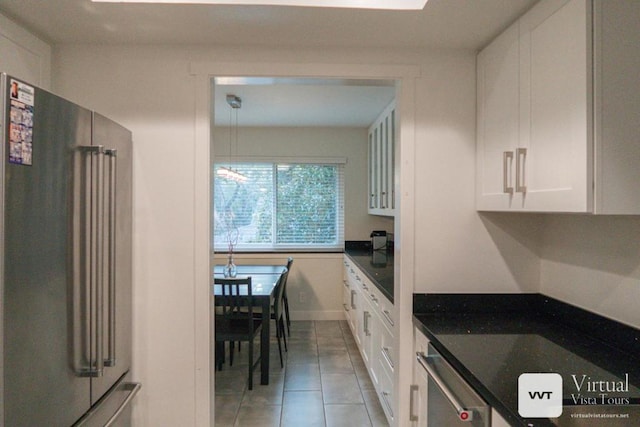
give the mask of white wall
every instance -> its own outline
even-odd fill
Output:
[[[214,146],[213,153],[223,156],[234,155],[252,157],[342,157],[347,160],[344,166],[345,182],[345,240],[368,240],[371,230],[386,230],[393,233],[393,219],[368,215],[367,210],[367,128],[287,127],[241,127],[238,131],[238,141],[230,147],[229,127],[222,126],[214,128],[213,135]],[[283,263],[289,255],[295,257],[294,266],[288,280],[288,293],[292,320],[334,320],[343,318],[342,297],[342,254],[297,254],[235,255],[236,263],[249,263],[253,262],[271,264]],[[216,263],[224,263],[224,255],[218,255]]]
[[[285,265],[289,256],[294,257],[294,263],[287,280],[287,291],[291,320],[340,320],[344,319],[342,300],[343,260],[345,256],[341,253],[311,254],[307,253],[269,253],[267,254],[234,254],[234,263],[238,265],[249,264]],[[215,255],[213,259],[213,264],[225,264],[227,259],[224,253]]]
[[[132,129],[135,142],[135,276],[134,375],[145,384],[136,408],[137,426],[201,425],[194,402],[203,399],[196,385],[200,373],[193,356],[197,343],[194,309],[196,293],[194,271],[195,248],[196,186],[195,107],[198,89],[188,69],[191,61],[233,61],[353,64],[419,64],[422,68],[422,77],[416,80],[415,193],[401,196],[415,203],[415,223],[403,229],[414,230],[415,244],[402,250],[416,256],[415,271],[411,271],[418,292],[434,291],[513,292],[537,290],[640,328],[636,303],[640,294],[640,223],[638,218],[546,215],[477,214],[473,207],[475,102],[475,55],[467,52],[427,52],[404,50],[348,50],[332,49],[278,50],[259,48],[226,48],[138,46],[122,47],[75,45],[58,47],[55,54],[53,91],[97,110]],[[51,48],[0,14],[0,68],[46,88],[50,81]],[[411,293],[414,289],[402,287],[402,293]]]
[[[549,215],[545,220],[544,242],[542,251],[540,292],[640,329],[640,311],[637,306],[640,299],[640,217],[607,216],[601,217],[574,215]]]
[[[452,54],[432,60],[426,58],[416,90],[416,159],[415,288],[415,292],[536,292],[539,280],[538,238],[539,222],[535,217],[479,214],[475,210],[475,55]]]
[[[344,157],[348,162],[344,165],[345,181],[345,240],[369,240],[371,230],[385,230],[391,234],[394,230],[394,223],[392,218],[369,215],[367,211],[368,192],[367,183],[367,129],[339,127],[333,128],[317,127],[241,127],[238,132],[238,143],[232,146],[233,154],[240,156],[277,157]],[[213,134],[214,152],[224,156],[229,156],[229,127],[216,127]]]
[[[197,377],[201,375],[194,359],[194,350],[199,344],[194,331],[197,320],[193,309],[196,292],[194,275],[196,197],[194,190],[196,84],[188,71],[190,61],[233,61],[350,64],[419,64],[423,75],[416,80],[415,192],[401,196],[415,203],[415,224],[409,225],[415,244],[401,250],[416,257],[415,267],[409,273],[416,282],[415,291],[468,292],[517,292],[542,290],[569,302],[574,301],[612,317],[621,313],[628,323],[639,324],[632,310],[637,292],[637,252],[631,239],[616,243],[626,230],[637,237],[638,226],[605,218],[596,223],[579,218],[577,227],[569,227],[575,217],[552,217],[545,234],[545,219],[535,215],[477,214],[474,207],[475,69],[474,54],[467,52],[428,52],[372,50],[286,50],[140,46],[60,46],[55,59],[55,89],[75,101],[97,109],[133,130],[135,141],[135,227],[135,375],[145,384],[138,406],[138,426],[196,425]],[[617,257],[606,256],[611,248],[624,253],[628,244],[631,252],[616,268]],[[585,298],[583,277],[594,270],[596,274],[587,281],[592,296]],[[615,298],[603,305],[601,296],[614,290]],[[605,241],[603,248],[591,249],[590,241]],[[414,289],[399,283],[402,294],[410,294]]]
[[[194,271],[195,220],[194,167],[196,150],[194,113],[198,88],[189,72],[190,61],[250,61],[343,64],[422,64],[424,69],[417,96],[420,145],[419,156],[428,156],[425,150],[440,143],[441,158],[419,160],[419,181],[445,157],[447,164],[458,163],[445,154],[452,149],[452,157],[459,155],[456,147],[463,146],[468,157],[472,152],[474,122],[474,62],[472,53],[434,53],[427,56],[422,52],[343,50],[296,50],[176,48],[149,46],[118,47],[73,45],[59,47],[55,60],[55,88],[67,97],[97,110],[130,128],[134,135],[135,175],[135,316],[134,335],[136,343],[134,359],[135,376],[145,384],[137,409],[140,425],[196,425],[195,392],[199,373],[194,358],[194,348],[200,344],[195,335],[194,299],[196,294]],[[415,254],[427,257],[441,249],[440,235],[425,227],[437,201],[421,191],[413,196],[421,209]],[[499,256],[487,232],[480,230],[474,246],[466,243],[450,246],[455,250],[470,246],[463,254],[451,253],[464,274],[447,277],[447,284],[459,285],[472,276],[470,266],[460,262],[464,255],[486,251],[487,263]],[[453,205],[446,226],[452,228],[473,228],[467,222],[476,215],[468,204],[464,212]],[[441,268],[423,258],[415,272],[417,278],[426,277],[429,285],[438,284],[427,276],[440,277]],[[508,289],[513,280],[506,268],[495,281]],[[448,139],[443,140],[437,130],[445,126],[454,129]],[[413,288],[398,284],[403,293],[411,294]],[[473,196],[473,177],[469,176],[469,188]],[[413,248],[407,248],[407,257]]]
[[[182,57],[179,49],[167,52],[157,48],[126,49],[74,46],[61,48],[54,62],[54,85],[65,97],[98,111],[132,130],[134,143],[134,346],[133,376],[144,385],[135,403],[137,425],[154,426],[195,425],[195,405],[196,375],[194,361],[195,338],[194,319],[195,278],[194,273],[194,207],[195,203],[194,162],[194,106],[195,92],[192,78],[187,72],[186,57]]]
[[[30,33],[0,13],[0,71],[7,73],[35,85],[45,89],[49,89],[51,82],[51,67],[52,49],[47,43]]]

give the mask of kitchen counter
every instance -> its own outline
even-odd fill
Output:
[[[363,272],[383,294],[387,298],[393,303],[394,299],[394,258],[392,250],[382,251],[372,251],[370,243],[357,241],[353,242],[347,241],[345,244],[345,253]]]
[[[640,404],[640,330],[613,321],[539,294],[415,294],[414,299],[414,325],[427,336],[433,345],[476,391],[513,426],[621,426],[640,425],[640,406],[631,406]],[[559,373],[563,380],[563,415],[557,419],[523,418],[518,414],[518,377],[523,373]],[[595,414],[628,414],[628,418],[606,419],[576,418],[576,414],[591,417]],[[597,388],[607,384],[615,384],[620,390],[600,392]],[[605,405],[600,404],[605,393]]]

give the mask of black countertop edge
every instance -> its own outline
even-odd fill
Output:
[[[379,251],[373,252],[369,241],[345,241],[345,253],[358,267],[367,277],[382,293],[390,302],[394,303],[394,273],[393,242],[390,243],[387,251]]]
[[[521,294],[414,294],[413,303],[413,314],[460,313],[464,314],[471,313],[513,312],[522,313],[538,318],[545,318],[574,330],[588,335],[606,345],[636,357],[640,354],[640,330],[539,293],[525,293]]]
[[[640,338],[640,330],[598,315],[541,294],[532,293],[528,294],[414,294],[414,307],[413,323],[443,356],[478,393],[512,425],[521,426],[551,427],[555,425],[550,419],[526,419],[519,416],[513,402],[502,401],[504,390],[495,389],[496,385],[490,381],[486,383],[478,373],[487,368],[486,360],[491,360],[502,351],[497,347],[496,354],[482,353],[482,357],[485,362],[478,365],[465,349],[460,355],[468,361],[462,362],[458,357],[461,341],[457,338],[451,338],[458,334],[462,337],[495,333],[499,335],[485,335],[494,340],[502,334],[542,334],[546,340],[566,350],[567,354],[572,354],[611,372],[620,371],[620,360],[625,367],[634,366],[628,370],[633,384],[637,384],[640,377],[640,354],[638,350]],[[597,343],[603,349],[592,355],[594,347],[583,344],[590,340]],[[528,371],[521,361],[508,362],[517,366],[518,373]],[[557,367],[566,367],[567,359],[559,358]],[[511,368],[502,362],[499,369]],[[494,325],[486,329],[482,328],[489,325]]]
[[[371,241],[368,240],[364,241],[345,241],[345,252],[352,251],[358,251],[356,252],[365,251],[372,252],[372,248]],[[387,245],[387,249],[386,253],[393,253],[393,249],[394,241],[388,241]]]
[[[479,395],[486,401],[489,406],[493,408],[512,426],[526,426],[526,421],[515,416],[509,408],[499,399],[495,396],[483,382],[477,379],[475,375],[450,352],[447,347],[441,344],[436,335],[432,334],[422,321],[414,313],[413,320],[413,324],[428,338],[430,342],[435,348]],[[536,425],[536,427],[554,427],[551,423],[546,424],[545,420],[540,419],[541,424]]]

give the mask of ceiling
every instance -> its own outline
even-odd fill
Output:
[[[235,124],[237,114],[238,126],[285,126],[368,127],[382,111],[395,97],[395,86],[393,81],[326,79],[264,79],[246,78],[239,82],[234,79],[229,83],[220,84],[220,79],[215,79],[214,100],[215,124],[219,126]],[[243,104],[236,111],[227,103],[226,97],[229,93],[241,98]]]
[[[28,29],[52,45],[86,43],[128,45],[137,44],[243,46],[278,48],[409,48],[460,49],[479,50],[538,0],[429,0],[422,11],[401,11],[279,6],[260,6],[94,3],[89,0],[0,0],[0,12]],[[239,124],[245,126],[321,126],[367,126],[393,98],[393,88],[381,82],[280,81],[272,85],[254,81],[250,84],[216,86],[215,112],[217,124],[229,124],[229,107],[224,99],[227,93],[236,94],[244,100],[238,114]]]
[[[429,0],[422,11],[399,11],[280,6],[254,6],[153,4],[95,3],[88,0],[0,0],[0,11],[51,43],[168,44],[265,45],[276,47],[298,46],[311,47],[421,47],[479,49],[534,4],[537,0]]]

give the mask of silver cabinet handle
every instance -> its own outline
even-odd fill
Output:
[[[369,330],[369,323],[368,321],[371,316],[371,314],[367,311],[363,311],[364,332],[366,336],[371,336],[371,332]]]
[[[504,151],[503,154],[503,192],[507,194],[513,194],[514,190],[513,186],[510,186],[510,179],[511,164],[513,161],[513,151]]]
[[[394,364],[390,354],[389,348],[387,347],[382,347],[381,350],[383,356],[386,361],[392,370],[394,369]]]
[[[464,421],[473,421],[473,412],[464,408],[450,389],[446,385],[439,375],[429,364],[429,357],[422,352],[417,352],[416,354],[418,363],[426,370],[428,375],[434,382],[456,410],[459,420]]]
[[[394,417],[390,402],[389,403],[388,397],[390,394],[389,392],[383,391],[381,394],[383,402],[388,410],[391,417],[391,418],[395,418]]]
[[[354,301],[356,293],[356,291],[355,290],[351,290],[351,307],[352,309],[356,309]]]
[[[393,327],[394,325],[393,319],[392,319],[389,311],[385,309],[383,312],[385,318],[389,324]]]
[[[108,301],[107,344],[108,346],[104,362],[105,366],[116,366],[116,360],[116,270],[116,216],[116,188],[117,166],[117,150],[113,149],[106,149],[104,155],[108,156],[109,167],[108,188],[108,222],[107,220],[108,230],[107,234],[108,238],[107,264],[108,266]]]
[[[419,386],[414,384],[410,385],[410,400],[409,405],[410,403],[409,414],[409,420],[413,422],[415,422],[419,420],[419,416],[415,414],[414,394],[419,390]]]
[[[345,310],[345,311],[349,312],[350,311],[348,306],[347,304],[343,304],[343,306]]]
[[[140,390],[142,386],[141,383],[127,383],[125,385],[129,393],[125,399],[122,403],[107,422],[105,423],[104,427],[111,427],[113,424],[135,396]]]
[[[525,182],[525,169],[527,150],[526,148],[517,148],[516,151],[516,192],[526,193],[527,189]]]
[[[343,280],[344,286],[347,288],[351,287],[350,286],[347,280]]]
[[[374,294],[370,294],[370,297],[373,302],[377,304],[375,305],[379,305],[379,301],[378,300],[375,296]]]

